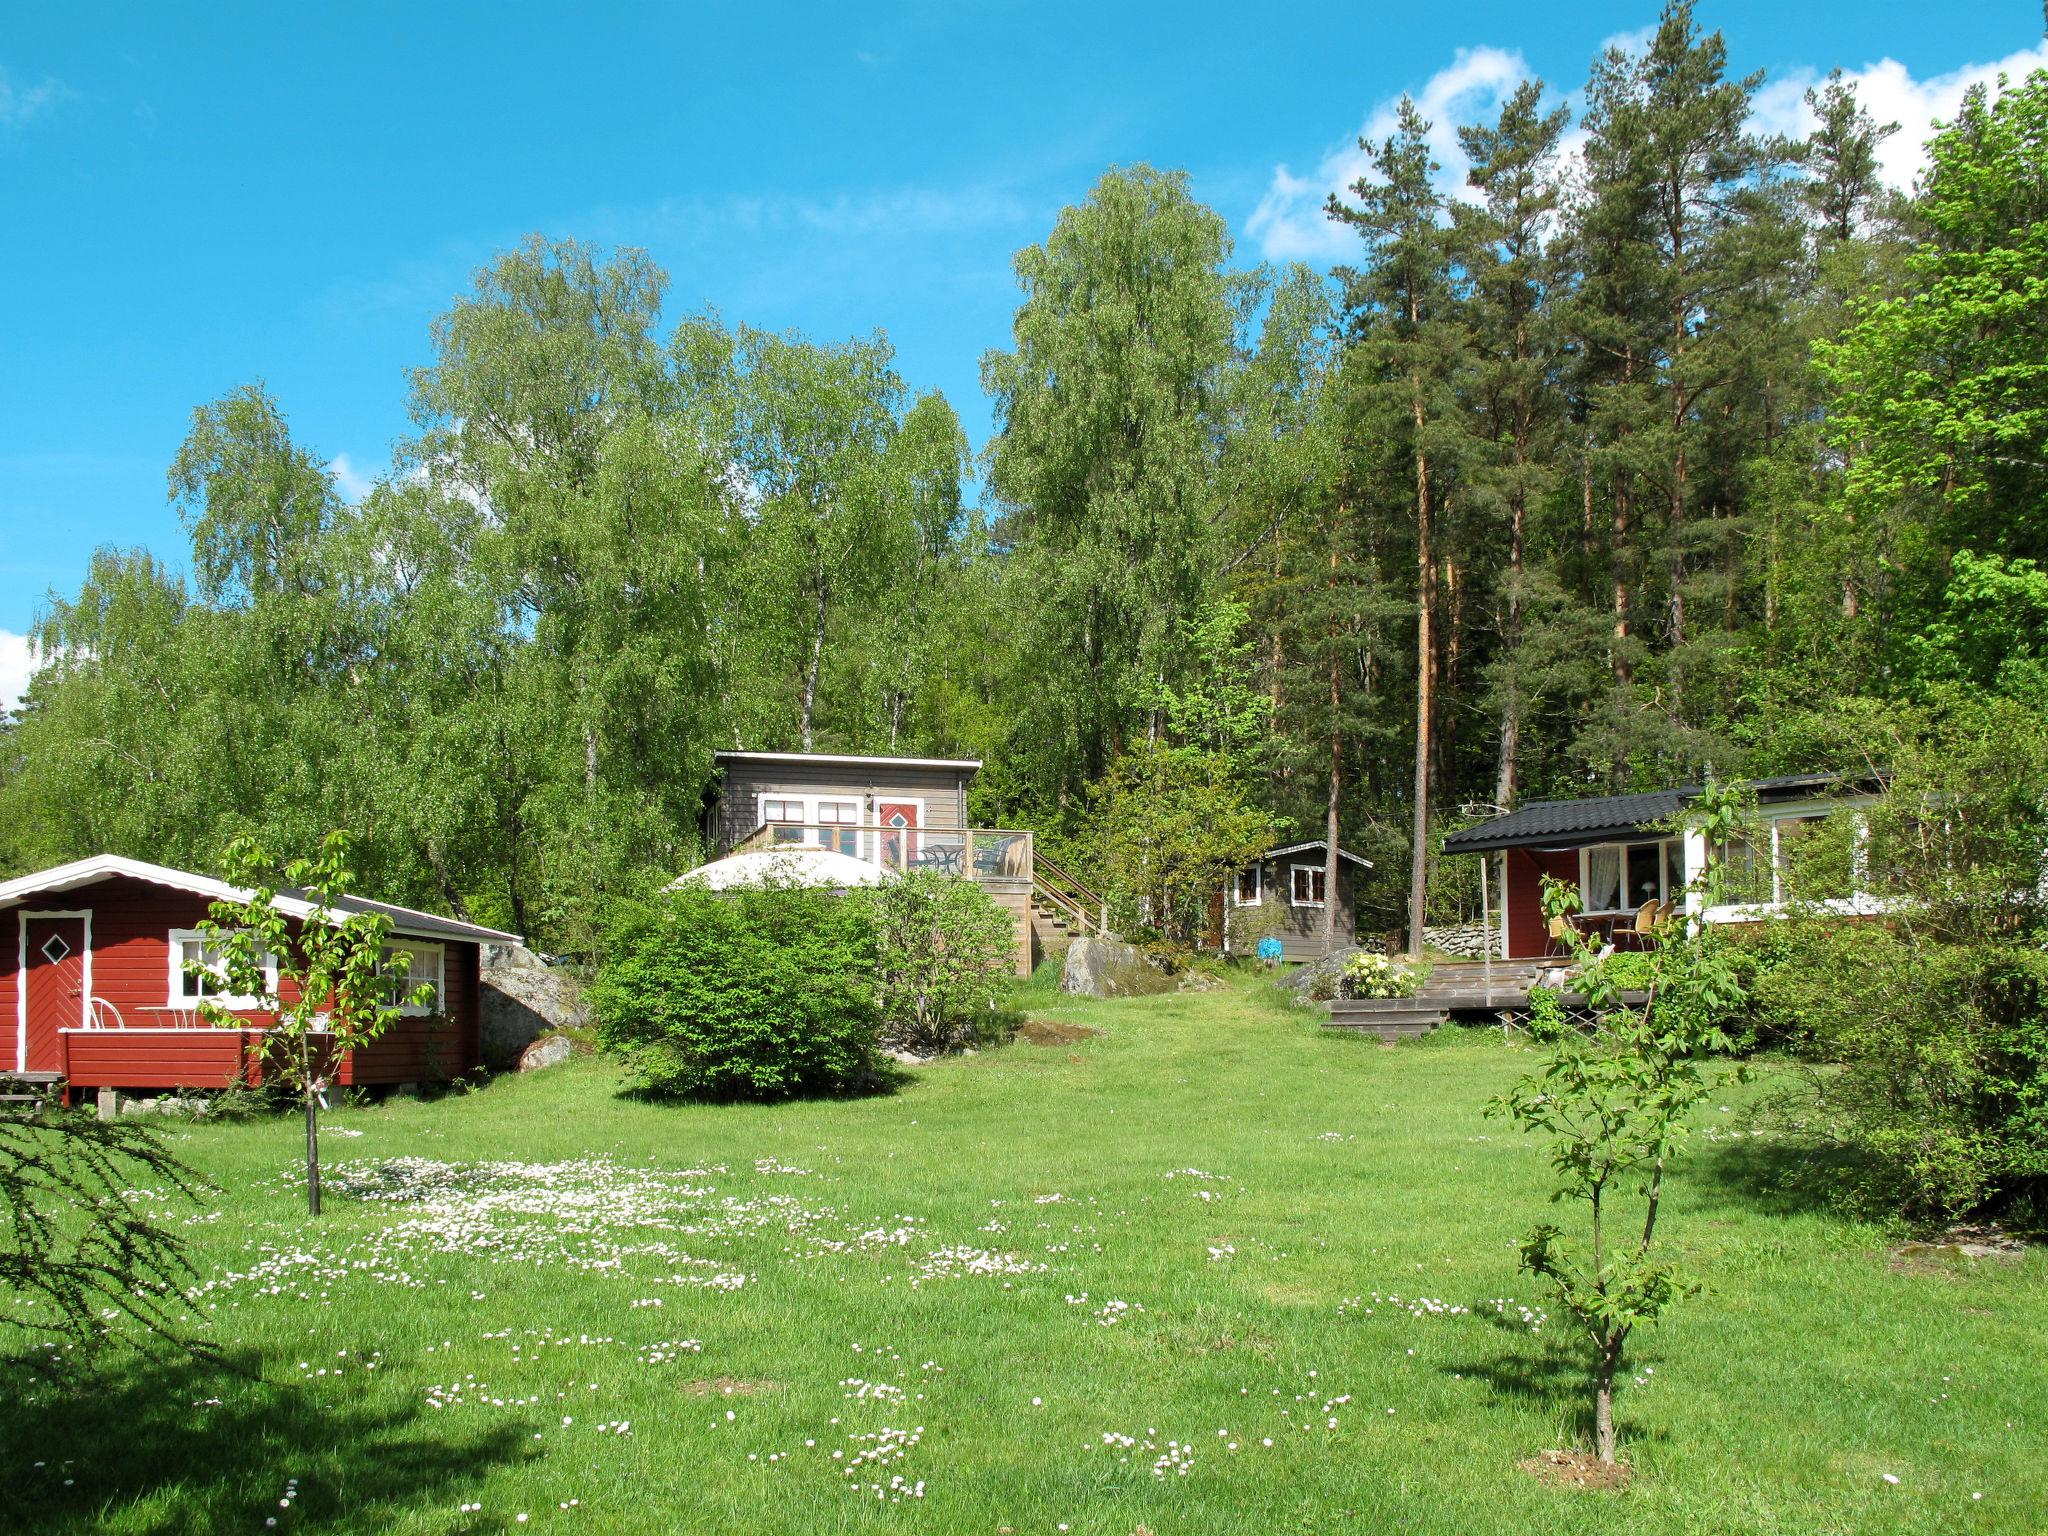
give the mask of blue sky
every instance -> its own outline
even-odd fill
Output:
[[[143,544],[180,563],[185,545],[162,480],[192,407],[257,378],[280,396],[300,440],[333,460],[345,489],[360,491],[406,429],[404,369],[426,360],[428,325],[484,259],[530,231],[647,248],[672,274],[671,314],[713,303],[731,319],[830,337],[884,329],[913,388],[943,389],[980,445],[990,428],[977,359],[1004,341],[1016,296],[1008,261],[1112,163],[1184,167],[1237,234],[1240,259],[1330,259],[1337,247],[1316,214],[1324,188],[1348,178],[1351,142],[1407,89],[1443,120],[1484,113],[1524,70],[1574,95],[1602,41],[1654,22],[1655,0],[1421,6],[1358,0],[1346,5],[784,4],[12,6],[0,30],[0,708],[12,699],[27,661],[21,638],[49,590],[72,592],[96,544]],[[1704,0],[1701,20],[1726,32],[1736,67],[1771,72],[1770,117],[1794,127],[1799,88],[1834,64],[1861,73],[1879,110],[1916,127],[1949,110],[1968,78],[2045,63],[2038,0]],[[1890,172],[1910,179],[1915,152],[1901,144]]]

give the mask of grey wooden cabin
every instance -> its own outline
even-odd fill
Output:
[[[734,750],[713,753],[721,778],[708,814],[705,845],[713,858],[729,854],[764,828],[767,839],[818,844],[865,859],[874,859],[880,833],[890,828],[921,829],[931,836],[897,840],[909,849],[957,837],[967,826],[967,787],[981,764],[976,760]]]
[[[981,764],[976,760],[730,750],[713,754],[720,776],[704,821],[705,846],[713,859],[750,848],[786,844],[817,846],[900,871],[926,870],[975,880],[1016,922],[1018,975],[1028,975],[1040,951],[1040,924],[1033,897],[1038,872],[1029,831],[974,828],[967,823],[967,787]]]
[[[1275,848],[1229,878],[1211,905],[1211,941],[1227,952],[1251,957],[1260,938],[1270,935],[1280,940],[1284,961],[1307,961],[1323,955],[1326,914],[1327,841],[1315,840]],[[1367,859],[1339,848],[1336,902],[1336,941],[1341,947],[1355,943],[1357,877],[1372,866]]]

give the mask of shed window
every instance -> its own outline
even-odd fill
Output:
[[[761,820],[771,825],[771,840],[779,842],[800,842],[804,840],[804,824],[807,820],[805,801],[797,799],[765,798],[761,804]]]
[[[1326,902],[1326,869],[1322,866],[1295,864],[1290,866],[1290,905],[1297,907],[1323,907]]]
[[[852,799],[820,799],[817,803],[816,819],[819,824],[817,840],[821,845],[850,856],[859,856],[860,801]]]
[[[1262,904],[1262,866],[1255,864],[1238,872],[1235,881],[1233,895],[1235,906],[1256,906]]]
[[[411,1017],[435,1015],[444,1012],[445,950],[441,944],[421,941],[405,941],[386,945],[384,949],[385,962],[380,965],[380,974],[387,978],[386,1001],[396,1004],[401,1015]],[[390,957],[398,951],[410,955],[410,963],[401,978],[389,964]],[[431,995],[424,1001],[414,1001],[413,994],[423,985],[431,987]]]
[[[256,1009],[266,1006],[266,999],[230,993],[217,940],[200,930],[176,929],[169,933],[170,969],[167,1002],[171,1008],[190,1009],[205,1001],[231,1009]],[[265,981],[268,992],[275,997],[279,980],[275,957],[265,957]]]

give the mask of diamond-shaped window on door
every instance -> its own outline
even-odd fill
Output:
[[[53,934],[41,948],[41,953],[53,964],[59,963],[72,953],[71,948],[61,935]]]

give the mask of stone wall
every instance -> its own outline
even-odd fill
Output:
[[[1424,941],[1426,946],[1454,957],[1477,960],[1484,959],[1487,951],[1489,932],[1483,925],[1475,922],[1451,927],[1424,927]],[[1494,954],[1499,955],[1499,931],[1497,927],[1491,933]]]

